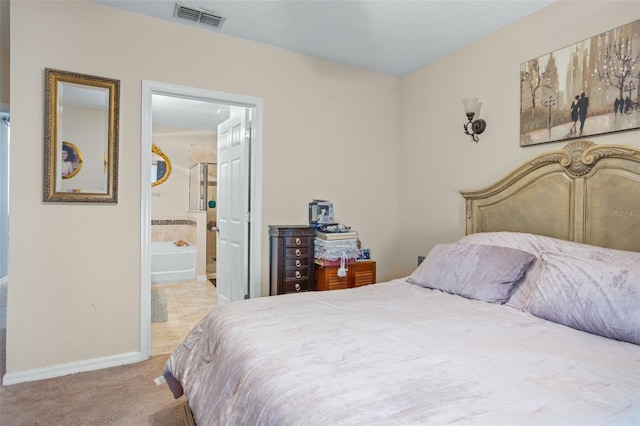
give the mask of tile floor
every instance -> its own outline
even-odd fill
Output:
[[[170,353],[181,343],[193,326],[216,306],[216,287],[209,281],[189,281],[185,282],[178,282],[153,284],[151,288],[163,290],[167,300],[168,321],[151,324],[151,355]]]

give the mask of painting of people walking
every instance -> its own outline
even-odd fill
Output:
[[[525,146],[597,135],[614,132],[640,129],[640,19],[588,39],[521,64],[520,77],[520,146]]]

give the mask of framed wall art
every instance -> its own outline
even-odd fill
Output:
[[[520,75],[520,147],[622,131],[640,129],[640,20],[638,20],[521,64]]]

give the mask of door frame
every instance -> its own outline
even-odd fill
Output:
[[[10,127],[9,129],[10,117],[9,108],[4,104],[0,104],[0,134],[0,164],[0,284],[4,284],[8,279],[8,255],[9,221],[9,177]],[[6,138],[2,136],[6,134]]]
[[[259,98],[155,81],[142,80],[141,148],[140,181],[141,201],[141,293],[140,348],[141,360],[150,358],[151,340],[151,280],[150,251],[151,229],[151,186],[150,182],[151,168],[152,122],[152,95],[156,94],[253,108],[254,112],[251,131],[249,203],[251,207],[249,238],[249,283],[250,297],[261,297],[262,241],[262,181],[263,145],[262,138],[263,130],[263,99]]]

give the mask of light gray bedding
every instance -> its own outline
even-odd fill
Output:
[[[469,299],[410,284],[404,279],[352,289],[268,297],[236,302],[216,309],[198,324],[167,362],[165,376],[179,380],[198,425],[435,425],[452,424],[511,425],[623,425],[640,424],[640,346],[592,334],[550,322],[508,306]]]

